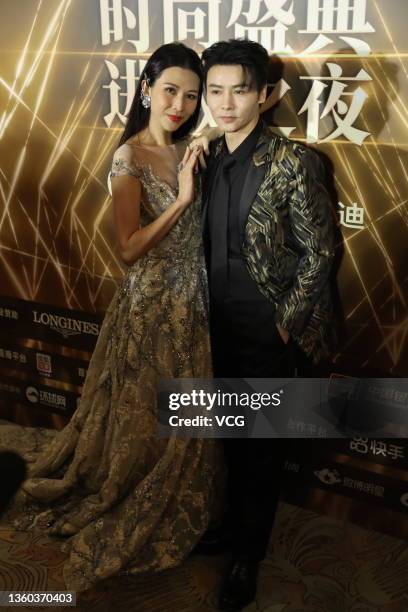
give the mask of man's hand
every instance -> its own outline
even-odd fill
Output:
[[[287,344],[289,340],[290,336],[289,332],[282,327],[278,324],[276,324],[276,326],[281,337],[284,343]]]

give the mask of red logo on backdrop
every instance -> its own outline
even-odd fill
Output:
[[[38,372],[46,376],[50,376],[52,372],[51,356],[47,354],[40,353],[36,353],[36,363]]]

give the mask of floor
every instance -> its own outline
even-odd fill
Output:
[[[282,501],[279,507],[267,557],[260,567],[257,600],[246,611],[283,612],[408,612],[408,547],[406,541],[308,510]],[[209,612],[216,609],[217,590],[220,578],[229,560],[227,556],[208,557],[193,555],[180,567],[160,574],[109,579],[79,597],[76,609],[85,611],[190,612]],[[59,541],[30,533],[13,531],[0,523],[0,590],[23,590],[40,591],[63,590],[62,567],[64,560]]]

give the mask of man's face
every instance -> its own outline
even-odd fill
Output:
[[[266,95],[266,86],[261,92],[257,91],[255,84],[250,84],[244,70],[241,65],[215,65],[208,70],[206,88],[206,100],[217,126],[226,133],[234,133],[244,131],[247,126],[255,125],[259,117],[259,105],[265,101]]]

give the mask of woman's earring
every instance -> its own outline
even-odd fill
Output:
[[[147,95],[145,95],[142,91],[140,96],[141,98],[142,106],[146,109],[150,108],[151,104],[151,97]]]

